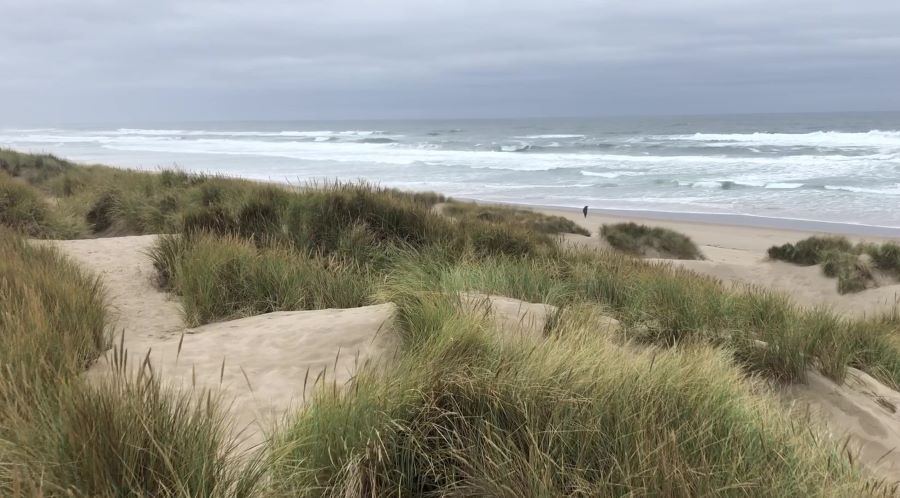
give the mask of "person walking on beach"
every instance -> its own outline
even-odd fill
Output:
[[[584,206],[584,207],[582,211],[584,215],[585,219],[588,213],[588,206]]]

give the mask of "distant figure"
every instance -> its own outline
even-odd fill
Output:
[[[588,206],[584,206],[583,211],[582,209],[585,219],[588,213]]]

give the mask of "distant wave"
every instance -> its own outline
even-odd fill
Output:
[[[571,138],[578,139],[585,138],[585,135],[581,134],[539,134],[537,135],[532,135],[518,136],[515,138],[534,139],[560,139]]]
[[[883,195],[900,195],[900,184],[896,184],[892,187],[886,188],[874,188],[834,185],[825,185],[824,189],[829,190],[842,191],[856,193],[874,194]]]
[[[699,180],[697,181],[675,181],[674,183],[682,187],[703,188],[716,188],[724,190],[728,190],[740,188],[758,188],[782,190],[796,189],[804,187],[805,183],[775,182],[762,182],[729,180]]]
[[[705,142],[705,146],[731,146],[738,144],[757,146],[799,146],[822,147],[849,147],[900,148],[900,131],[894,130],[873,130],[866,132],[817,131],[808,133],[773,133],[763,132],[724,134],[712,133],[699,133],[684,135],[656,135],[651,138],[665,141],[680,141]]]
[[[372,144],[380,144],[397,143],[397,140],[385,137],[376,137],[374,138],[365,138],[356,140],[357,143]]]
[[[644,172],[630,171],[597,172],[594,171],[580,170],[581,175],[611,179],[619,178],[625,176],[642,176],[648,174]]]

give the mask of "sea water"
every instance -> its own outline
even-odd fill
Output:
[[[29,128],[0,128],[0,146],[21,150],[45,152],[80,161],[152,170],[175,167],[185,170],[299,184],[325,180],[367,180],[408,190],[432,190],[463,198],[552,206],[605,208],[680,213],[742,214],[767,217],[900,227],[900,113],[847,113],[829,114],[701,116],[561,119],[285,122],[117,123]]]

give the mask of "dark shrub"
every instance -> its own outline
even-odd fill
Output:
[[[896,272],[900,271],[900,245],[892,242],[887,242],[879,246],[875,245],[867,247],[866,251],[870,256],[876,267],[882,270]]]
[[[244,204],[240,209],[236,220],[238,232],[242,237],[262,240],[266,240],[274,236],[278,236],[281,231],[281,213],[271,200],[251,200]]]
[[[185,214],[182,221],[182,229],[185,234],[194,234],[200,232],[204,232],[222,235],[233,234],[236,230],[236,222],[228,211],[223,208],[214,206],[214,207],[201,208],[193,210]]]
[[[844,237],[821,237],[815,236],[800,241],[795,244],[788,243],[780,246],[774,246],[768,249],[768,255],[770,258],[807,266],[818,264],[821,260],[822,254],[826,251],[855,252],[852,244]]]
[[[86,220],[94,233],[102,232],[108,229],[113,225],[114,219],[114,213],[120,201],[119,194],[115,191],[104,191],[96,200],[90,209],[86,214]]]
[[[693,241],[685,235],[671,230],[659,227],[650,227],[633,223],[621,223],[601,226],[601,234],[613,248],[630,253],[643,256],[655,256],[679,259],[703,259],[703,255]]]

